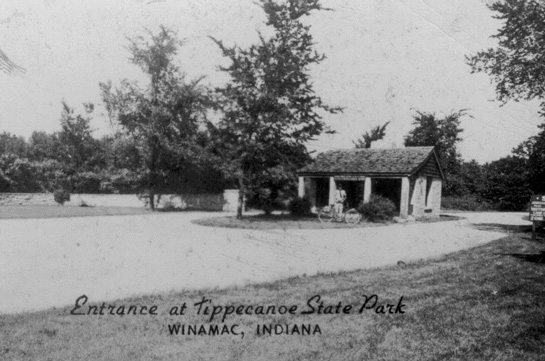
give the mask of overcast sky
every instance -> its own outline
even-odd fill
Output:
[[[323,5],[334,10],[315,13],[305,21],[311,25],[317,50],[326,54],[327,59],[311,70],[315,89],[329,105],[346,107],[343,114],[327,117],[326,121],[338,134],[323,136],[308,146],[317,151],[353,147],[352,141],[371,127],[390,121],[382,146],[402,145],[404,137],[411,128],[412,116],[416,110],[445,114],[465,108],[472,117],[462,119],[463,139],[459,149],[466,160],[491,161],[507,155],[520,142],[537,133],[538,107],[535,103],[509,103],[502,107],[495,99],[494,88],[485,74],[472,75],[463,57],[494,44],[491,37],[501,25],[485,5],[486,0],[322,0]],[[97,136],[111,132],[100,98],[98,82],[110,80],[117,85],[122,78],[143,79],[139,70],[128,62],[127,37],[145,34],[145,27],[156,32],[160,23],[175,30],[185,43],[178,56],[179,64],[191,78],[206,75],[206,83],[219,86],[228,79],[216,67],[226,62],[209,36],[224,40],[227,44],[247,45],[257,41],[257,30],[263,30],[264,12],[251,0],[96,0],[92,1],[60,0],[0,0],[0,48],[16,63],[27,70],[23,76],[10,76],[0,71],[0,130],[27,137],[35,130],[58,131],[62,99],[81,110],[81,102],[94,102],[97,106],[92,123]]]

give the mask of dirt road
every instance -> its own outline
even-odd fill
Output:
[[[174,213],[168,214],[46,219],[0,220],[0,313],[10,313],[69,305],[79,296],[85,294],[93,301],[110,300],[133,295],[174,290],[222,287],[275,280],[291,276],[377,267],[432,257],[476,246],[503,237],[503,233],[477,230],[471,227],[470,222],[501,219],[505,222],[518,222],[523,213],[504,218],[501,214],[472,215],[468,220],[433,223],[423,223],[347,229],[267,231],[210,228],[193,224],[190,220],[212,215],[209,213]]]

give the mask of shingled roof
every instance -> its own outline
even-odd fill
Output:
[[[355,174],[367,176],[409,176],[415,173],[431,158],[438,162],[434,147],[407,147],[405,148],[379,149],[360,149],[338,150],[331,151],[319,154],[314,162],[299,170],[298,174],[302,176],[309,175],[324,175]]]

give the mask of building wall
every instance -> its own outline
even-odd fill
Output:
[[[441,202],[442,192],[442,180],[438,178],[434,178],[433,181],[431,188],[432,198],[431,207],[432,211],[430,215],[430,216],[435,217],[439,217],[440,215]]]
[[[435,178],[440,178],[441,176],[441,172],[440,167],[436,160],[437,159],[433,156],[432,155],[422,167],[418,173],[419,175],[426,176],[431,176]]]
[[[431,179],[432,183],[429,189],[428,198],[428,204],[426,204],[427,182],[429,178],[421,176],[415,180],[412,196],[410,203],[412,207],[412,215],[416,218],[432,218],[439,217],[440,211],[442,181],[438,178]]]
[[[412,207],[412,214],[416,218],[422,217],[424,213],[425,205],[426,180],[426,177],[419,177],[415,180],[411,199],[410,204]]]

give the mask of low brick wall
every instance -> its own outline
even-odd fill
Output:
[[[236,210],[237,198],[232,195],[239,192],[236,190],[225,190],[223,194],[196,194],[174,195],[162,195],[157,206],[159,208],[167,208],[194,209],[220,211],[231,211]],[[146,206],[145,202],[141,200],[134,194],[71,194],[71,200],[64,205],[75,206],[79,206],[84,203],[90,206],[115,207],[135,207],[140,208]],[[0,193],[0,206],[15,205],[56,205],[52,193]]]

